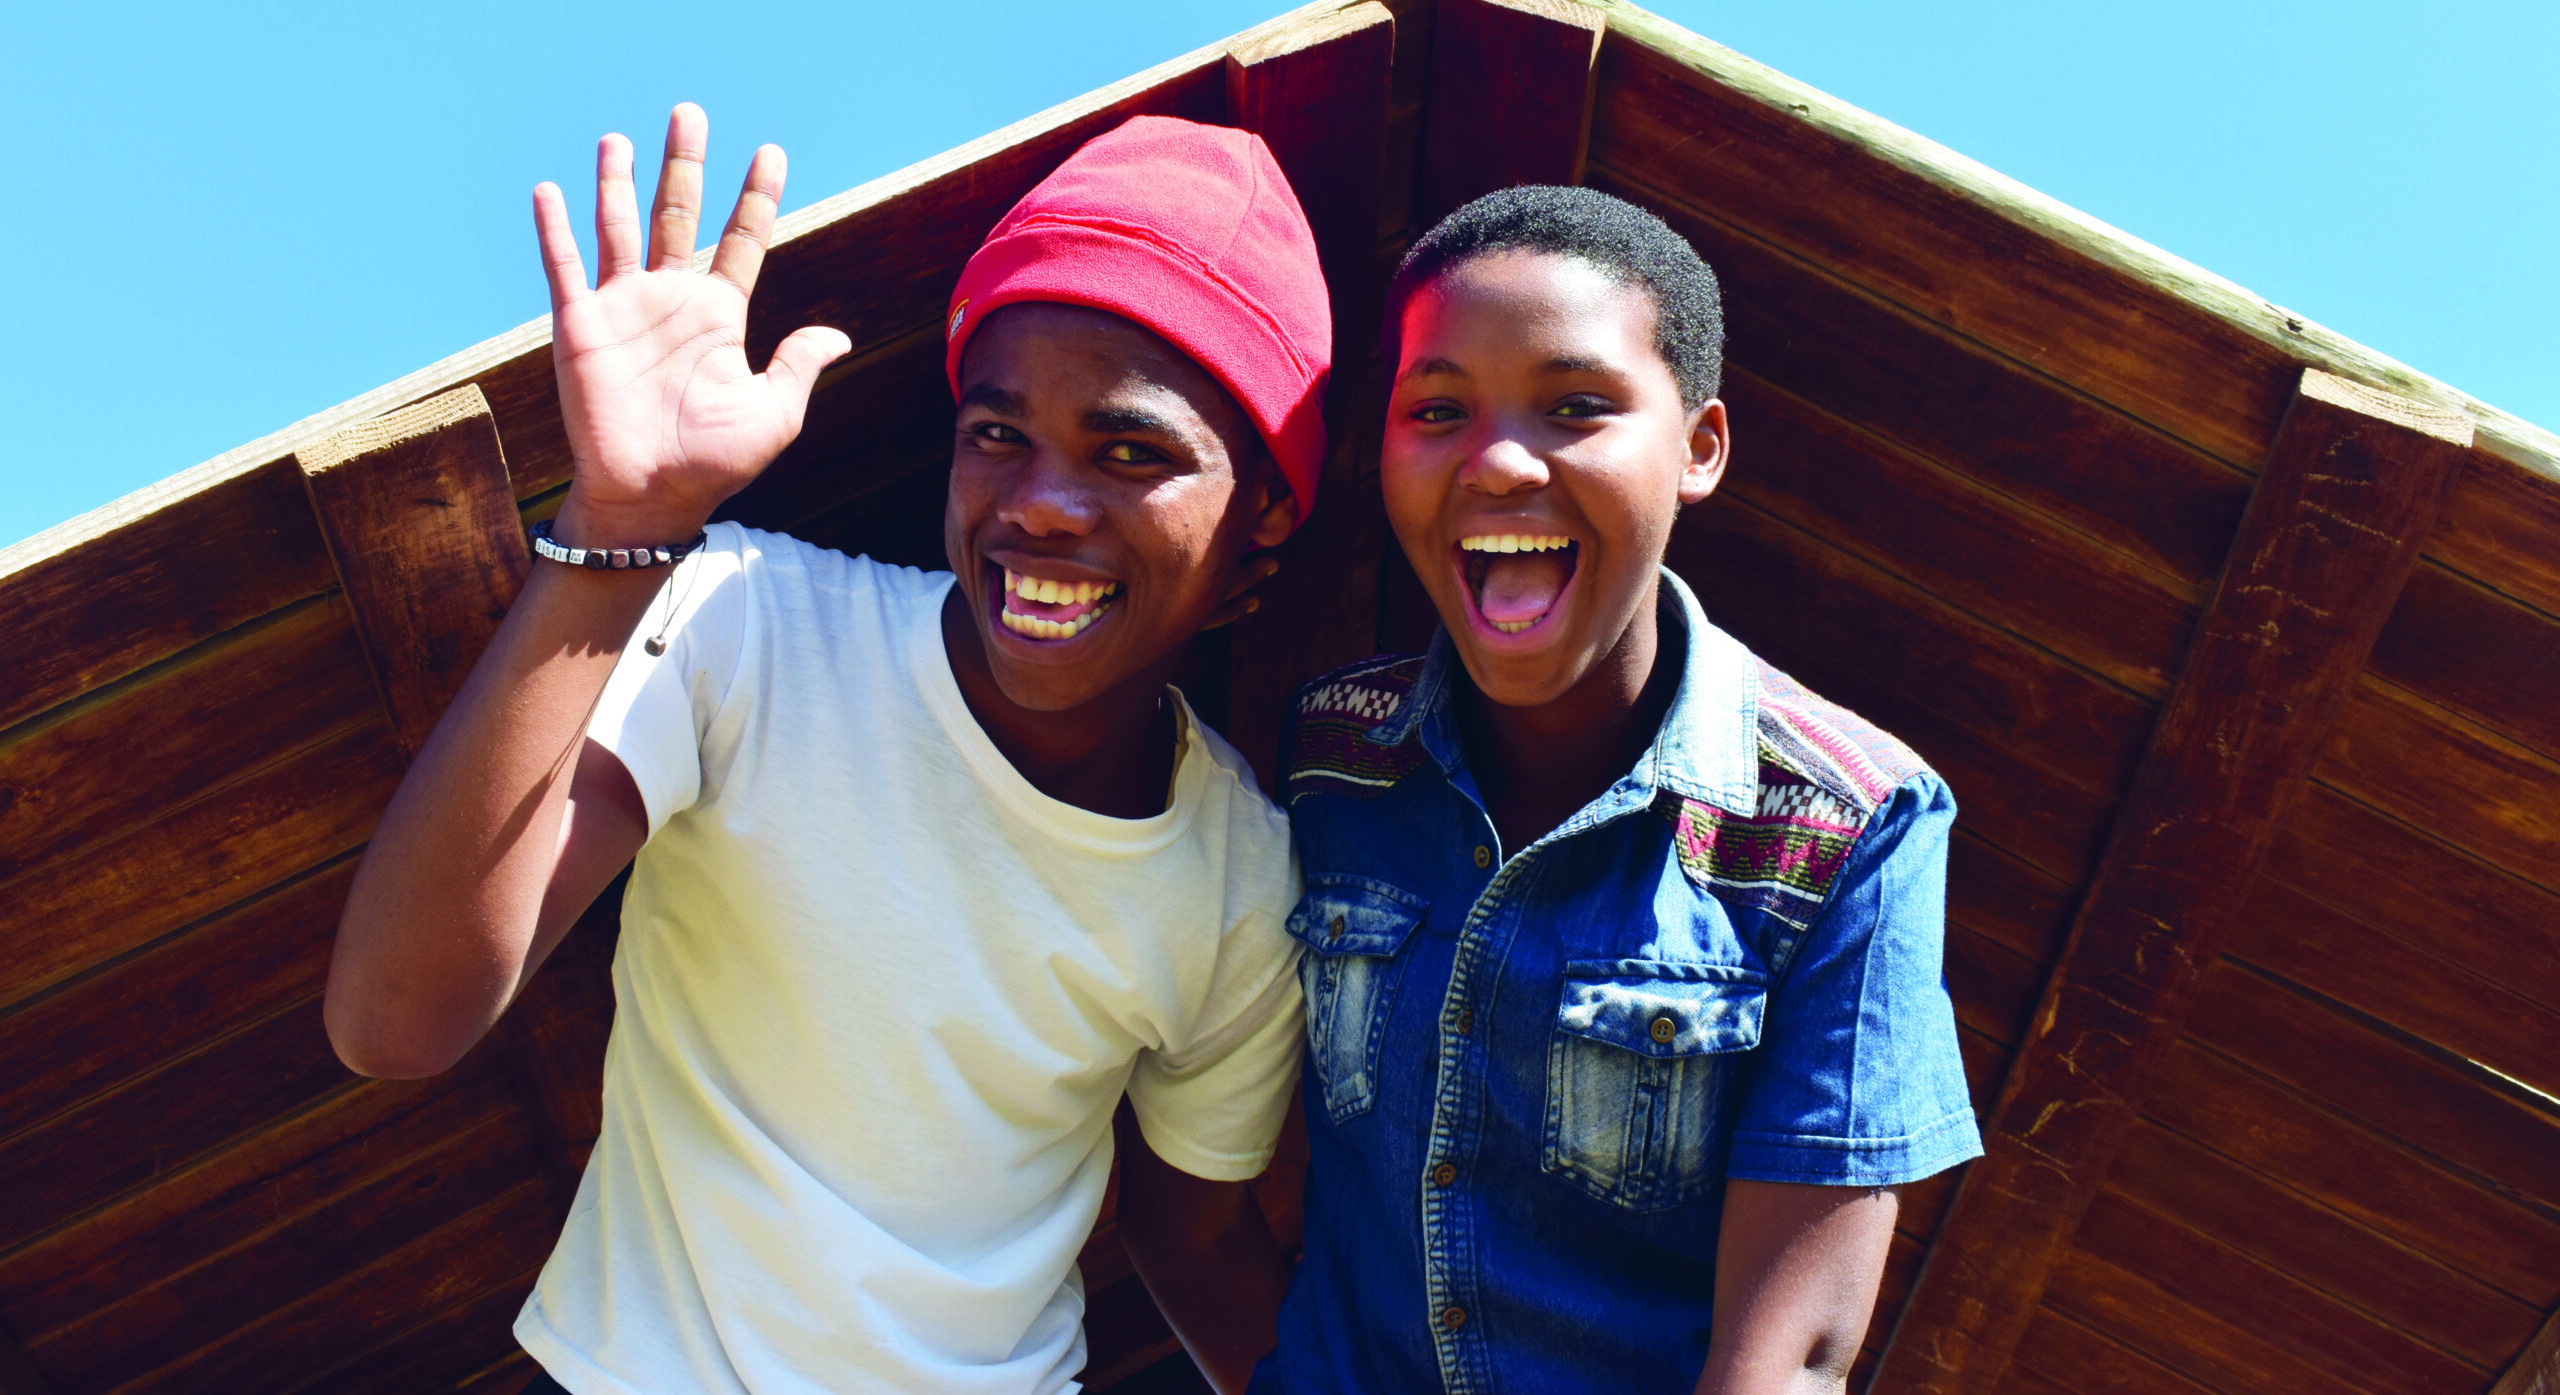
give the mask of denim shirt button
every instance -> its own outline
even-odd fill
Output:
[[[1672,1017],[1666,1014],[1655,1018],[1650,1025],[1649,1032],[1653,1041],[1659,1044],[1669,1044],[1677,1034],[1678,1028]]]
[[[1464,1324],[1467,1316],[1462,1307],[1452,1305],[1443,1309],[1440,1315],[1440,1321],[1444,1327],[1453,1331]]]
[[[1337,914],[1330,919],[1328,939],[1337,940],[1344,934],[1346,926],[1346,920],[1344,916]]]
[[[1432,1170],[1431,1181],[1435,1186],[1444,1187],[1451,1185],[1456,1180],[1457,1170],[1453,1164],[1444,1161]]]
[[[1474,865],[1479,869],[1484,869],[1490,866],[1492,859],[1492,853],[1488,846],[1479,844],[1474,850],[1473,855]]]

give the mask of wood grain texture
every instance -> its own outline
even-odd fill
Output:
[[[2377,1395],[2469,1395],[2488,1373],[2483,1367],[2459,1360],[2165,1215],[2108,1191],[2092,1205],[2074,1242],[2076,1251],[2138,1280],[2177,1307],[2151,1308],[2148,1316],[2165,1326],[2181,1326],[2178,1308],[2208,1314],[2248,1334],[2282,1357],[2320,1373],[2309,1385],[2282,1383],[2258,1384],[2259,1389],[2310,1389],[2325,1386],[2367,1390]],[[2204,1378],[2213,1374],[2176,1359],[2177,1347],[2151,1332],[2136,1347]],[[2079,1295],[2057,1289],[2046,1301],[2110,1331],[2077,1303]],[[2213,1335],[2203,1335],[2196,1341],[2221,1345]]]
[[[2450,566],[2548,614],[2560,616],[2560,551],[2551,541],[2560,537],[2560,481],[2478,451],[2447,498],[2427,551]]]
[[[2470,972],[2496,978],[2506,989],[2549,1009],[2560,1010],[2560,897],[2316,782],[2288,821],[2271,851],[2268,874],[2330,908]]]
[[[1596,82],[1595,63],[1606,24],[1597,10],[1566,0],[1439,0],[1432,39],[1432,82],[1426,112],[1415,224],[1423,229],[1474,197],[1517,184],[1580,184],[1590,137]]]
[[[2385,619],[2469,445],[2467,424],[2412,417],[2419,404],[2372,404],[2359,390],[2307,371],[2233,545],[2233,554],[2133,781],[2067,944],[1986,1129],[1986,1156],[1973,1165],[1879,1372],[1887,1387],[1948,1393],[1997,1382],[2069,1240],[2132,1127],[2158,1061],[2185,1021],[2201,970],[2211,964]]]
[[[2547,1093],[2560,1094],[2560,1013],[2509,986],[2517,980],[2538,983],[2546,992],[2560,981],[2560,965],[2543,959],[2465,968],[2415,946],[2402,936],[2424,937],[2424,925],[2401,927],[2397,936],[2328,906],[2299,889],[2272,877],[2262,879],[2250,896],[2228,950],[2231,958],[2384,1022]]]
[[[463,1069],[431,1082],[365,1083],[342,1090],[314,1106],[43,1238],[0,1257],[0,1308],[14,1327],[40,1337],[218,1257],[256,1248],[267,1235],[430,1154],[450,1139],[524,1113],[502,1072],[489,1069],[494,1056],[484,1052]]]
[[[1755,464],[1728,471],[1723,489],[1865,558],[1942,598],[2151,701],[2164,696],[2191,636],[2202,597],[2183,595],[2154,573],[1998,495],[1920,460],[1738,367],[1728,371],[1722,395]]]
[[[2312,1391],[2385,1395],[2369,1386],[2345,1383],[2262,1337],[2234,1315],[2214,1313],[2185,1302],[2152,1279],[2128,1271],[2078,1248],[2062,1257],[2047,1304],[2050,1311],[2074,1319],[2206,1387],[2224,1391]]]
[[[2064,384],[1756,237],[1716,215],[1721,202],[1714,189],[1675,191],[1611,163],[1617,153],[1604,144],[1594,151],[1589,183],[1654,211],[1695,246],[1720,279],[1730,363],[2033,509],[2057,527],[2098,540],[2183,585],[2196,600],[2210,584],[2239,520],[2251,484],[2247,474]],[[1748,418],[1737,421],[1737,466],[1746,473],[1768,465]]]
[[[495,1367],[520,1382],[531,1374],[532,1364],[516,1345],[511,1329],[540,1271],[536,1268],[507,1278],[487,1291],[429,1315],[421,1322],[300,1388],[335,1395],[412,1395],[416,1392],[503,1388],[478,1384]],[[504,1370],[511,1363],[522,1363],[523,1370]]]
[[[354,872],[353,858],[343,858],[305,877],[291,881],[145,953],[67,988],[10,1017],[0,1035],[0,1142],[39,1126],[55,1114],[144,1074],[185,1044],[215,1037],[233,1025],[319,991],[325,981],[333,930]]]
[[[2110,1395],[2218,1395],[2214,1390],[2190,1380],[2067,1317],[2060,1316],[2048,1309],[2037,1313],[2020,1344],[2016,1366],[2042,1375],[2051,1383],[2076,1395],[2106,1392]]]
[[[477,385],[468,385],[335,434],[296,455],[403,759],[413,759],[502,620],[531,563],[493,418]]]
[[[144,510],[118,519],[116,526],[61,550],[38,553],[23,546],[0,555],[0,662],[13,678],[0,693],[0,725],[13,724],[96,686],[126,676],[232,628],[322,591],[331,581],[327,557],[290,461],[225,479],[187,499],[182,507]]]
[[[2531,1334],[2539,1313],[2515,1297],[2388,1238],[2229,1158],[2147,1121],[2130,1138],[2111,1175],[2107,1195],[2117,1195],[2191,1228],[2481,1369],[2492,1369]]]
[[[1225,66],[1229,121],[1264,138],[1308,216],[1331,293],[1334,367],[1327,392],[1329,450],[1316,496],[1297,533],[1273,552],[1281,570],[1256,589],[1257,611],[1238,620],[1227,642],[1228,674],[1224,733],[1273,789],[1281,723],[1297,683],[1372,653],[1378,557],[1391,544],[1369,467],[1375,455],[1370,365],[1383,286],[1378,276],[1378,233],[1396,40],[1396,23],[1384,6],[1364,2],[1231,50]]]
[[[2560,823],[2560,762],[2462,720],[2404,690],[2368,675],[2351,689],[2338,725],[2315,770],[2321,781],[2548,890],[2560,891],[2560,841],[2552,832]]]
[[[2560,1312],[2556,1310],[2489,1391],[2489,1395],[2560,1395]]]
[[[196,649],[179,661],[98,692],[22,728],[0,748],[0,881],[143,824],[209,790],[221,787],[307,741],[312,733],[335,730],[364,719],[378,707],[347,608],[336,598],[315,597]]]
[[[2375,676],[2480,723],[2549,759],[2560,756],[2560,619],[2518,603],[2441,565],[2430,563],[2417,568],[2376,644],[2370,665]]]
[[[2496,1193],[2355,1118],[2196,1043],[2182,1041],[2168,1052],[2148,1113],[2154,1121],[2302,1194],[2384,1236],[2537,1307],[2560,1300],[2560,1222]]]
[[[0,904],[9,908],[0,925],[0,1004],[11,1002],[149,942],[353,848],[368,836],[398,779],[400,761],[381,716],[369,712],[360,723],[331,732],[253,773],[169,811],[155,822],[67,857],[48,861],[0,886]]]

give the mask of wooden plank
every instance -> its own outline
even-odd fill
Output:
[[[493,1057],[484,1052],[469,1067],[431,1083],[369,1083],[338,1093],[319,1106],[212,1156],[70,1226],[0,1258],[0,1307],[13,1327],[38,1335],[56,1330],[132,1292],[186,1271],[209,1258],[255,1246],[277,1228],[399,1169],[450,1139],[522,1110],[502,1072],[488,1068]]]
[[[30,1355],[75,1389],[103,1390],[200,1350],[302,1296],[330,1294],[348,1276],[542,1173],[543,1157],[524,1116],[500,1116],[358,1189],[267,1233],[254,1245],[215,1256],[182,1273],[127,1295],[29,1343]]]
[[[2130,766],[2151,720],[2149,706],[1738,500],[1720,500],[1682,514],[1666,560],[1694,586],[1710,618],[1772,663],[1907,741],[1950,781],[1963,808],[1962,820],[1998,845],[2064,880],[2077,882],[2094,862],[2121,775]]]
[[[2202,968],[2211,963],[2384,620],[2469,442],[2469,424],[2308,371],[2234,543],[2233,555],[2119,814],[2107,849],[1986,1131],[1986,1156],[1971,1169],[1879,1377],[1893,1387],[1947,1393],[1996,1383],[2033,1312],[2051,1269],[2133,1126],[2159,1056],[2177,1036]]]
[[[1416,224],[1423,228],[1483,193],[1522,184],[1580,184],[1591,131],[1597,59],[1606,22],[1595,8],[1565,0],[1439,0],[1432,43],[1432,78],[1425,121]]]
[[[2153,572],[1978,487],[1965,484],[1738,367],[1728,370],[1722,395],[1756,462],[1728,471],[1723,489],[1873,562],[1912,583],[2150,700],[2162,698],[2191,638],[2200,603]]]
[[[2482,448],[2547,478],[2560,479],[2560,436],[2499,411],[1980,165],[1619,0],[1598,0],[1610,17],[1593,145],[1637,147],[1659,187],[1715,192],[1716,206],[1761,235],[2240,464],[2258,459],[2272,438],[2300,365],[2309,365],[2465,413],[2477,421]]]
[[[531,556],[519,521],[494,421],[478,387],[469,384],[335,434],[296,455],[403,759],[413,759],[492,636],[529,570]]]
[[[2438,564],[2427,564],[2416,570],[2376,645],[2370,668],[2376,675],[2423,698],[2460,713],[2548,757],[2560,757],[2560,703],[2551,699],[2560,688],[2560,619],[2515,602]],[[2549,545],[2560,551],[2560,532],[2554,532]]]
[[[1663,189],[1613,165],[1617,153],[1604,145],[1594,150],[1590,183],[1657,212],[1712,265],[1722,286],[1729,362],[2036,510],[2059,526],[2096,539],[2189,588],[2197,600],[2212,580],[2240,518],[2250,488],[2250,476],[2102,403],[1752,236],[1717,216],[1714,190]],[[1746,419],[1736,421],[1745,463],[1760,451]]]
[[[2476,453],[2448,496],[2427,552],[2455,569],[2550,614],[2560,615],[2560,532],[2560,481],[2482,452]]]
[[[317,998],[307,998],[249,1025],[113,1095],[102,1098],[0,1148],[0,1193],[12,1201],[0,1214],[0,1249],[13,1246],[162,1176],[269,1120],[303,1109],[346,1084],[348,1076],[331,1051],[319,1023]]]
[[[2529,1336],[2539,1315],[2534,1307],[2381,1235],[2222,1155],[2147,1121],[2130,1139],[2111,1176],[2108,1192],[2180,1222],[2482,1369],[2492,1369]]]
[[[2269,1384],[2242,1388],[2307,1389],[2323,1384],[2349,1386],[2391,1395],[2437,1391],[2470,1395],[2488,1373],[2348,1306],[2165,1215],[2108,1190],[2092,1205],[2074,1242],[2080,1253],[2141,1281],[2179,1304],[2240,1328],[2281,1354],[2327,1376],[2311,1385]],[[2057,1309],[2082,1313],[2077,1295],[2058,1288],[2048,1299]],[[2167,1359],[2157,1342],[2145,1342],[2138,1348]]]
[[[954,410],[943,374],[941,319],[937,316],[886,347],[862,356],[849,370],[841,361],[821,377],[799,435],[754,482],[722,504],[713,517],[806,537],[805,520],[874,496],[929,459],[947,468],[953,445]],[[920,540],[933,568],[946,568],[941,549],[941,493],[937,489]]]
[[[399,777],[398,755],[380,718],[369,714],[361,723],[323,734],[309,746],[122,837],[43,865],[0,885],[0,904],[10,907],[0,932],[0,1004],[13,1002],[256,893],[352,848],[368,836]]]
[[[2189,1034],[2196,1042],[2291,1086],[2424,1156],[2431,1156],[2514,1198],[2560,1212],[2560,1113],[2541,1101],[2530,1105],[2474,1074],[2386,1037],[2226,962],[2202,975]]]
[[[411,1395],[417,1391],[465,1388],[460,1384],[502,1363],[519,1362],[531,1367],[512,1337],[513,1324],[540,1272],[536,1269],[516,1275],[484,1293],[459,1302],[301,1388],[330,1395]],[[518,1371],[519,1380],[530,1371]]]
[[[627,868],[580,917],[502,1018],[502,1030],[527,1088],[547,1157],[571,1196],[602,1126],[603,1066],[615,1010],[612,964],[620,930],[620,914],[628,872]]]
[[[2560,1395],[2560,1311],[2556,1311],[2490,1390],[2489,1395]]]
[[[2559,815],[2560,763],[2463,721],[2369,676],[2351,688],[2336,729],[2315,770],[2318,779],[2549,890],[2560,891],[2560,840],[2552,836]]]
[[[2020,1344],[2017,1366],[2041,1374],[2075,1395],[2109,1392],[2113,1395],[2216,1395],[2209,1390],[2073,1320],[2046,1309],[2036,1314]]]
[[[2182,1301],[2155,1282],[2075,1249],[2062,1256],[2045,1303],[2052,1312],[2075,1319],[2208,1388],[2226,1391],[2368,1392],[2372,1395],[2404,1395],[2400,1391],[2346,1382],[2262,1338],[2236,1314],[2217,1314]],[[2406,1395],[2424,1395],[2414,1387]]]
[[[0,1142],[43,1124],[51,1116],[146,1073],[177,1052],[321,989],[325,980],[334,925],[353,875],[354,861],[347,858],[263,896],[143,954],[12,1015],[0,1039]]]
[[[534,1267],[548,1248],[556,1228],[546,1182],[534,1180],[450,1222],[417,1242],[374,1258],[372,1264],[326,1291],[305,1296],[201,1349],[116,1388],[120,1395],[185,1395],[208,1390],[289,1389],[342,1364],[374,1344],[377,1334],[402,1328],[419,1312],[442,1308]]]
[[[2280,834],[2270,856],[2268,873],[2330,907],[2425,951],[2488,976],[2546,1008],[2560,1009],[2560,897],[2448,846],[2323,784],[2315,783]]]
[[[2560,1222],[2468,1182],[2415,1153],[2408,1142],[2375,1135],[2368,1127],[2192,1042],[2182,1042],[2169,1051],[2147,1113],[2161,1126],[2233,1159],[2261,1177],[2272,1179],[2377,1232],[2538,1308],[2560,1300]]]
[[[1225,69],[1229,121],[1264,138],[1307,214],[1331,294],[1335,364],[1326,403],[1332,439],[1316,499],[1300,530],[1273,553],[1281,569],[1255,591],[1260,609],[1237,622],[1227,642],[1228,692],[1223,732],[1273,788],[1279,732],[1296,684],[1373,652],[1378,558],[1390,540],[1372,474],[1375,449],[1372,354],[1383,287],[1378,274],[1378,226],[1396,37],[1395,20],[1383,6],[1364,2],[1230,50]]]
[[[338,730],[374,710],[376,700],[345,607],[335,599],[315,598],[205,646],[139,680],[114,686],[22,728],[0,747],[0,881],[153,819],[300,746],[316,731]]]
[[[2509,976],[2550,981],[2559,967],[2547,961],[2465,968],[2333,909],[2300,890],[2270,876],[2254,889],[2228,951],[2229,957],[2383,1021],[2547,1093],[2560,1094],[2560,1012],[2510,989]],[[2422,938],[2423,925],[2404,930]]]
[[[290,465],[244,472],[181,500],[137,499],[139,507],[111,506],[97,531],[54,549],[44,535],[0,553],[0,663],[12,677],[0,694],[0,727],[15,723],[104,683],[129,675],[233,628],[321,591],[330,581],[327,558]]]
[[[16,1343],[0,1332],[0,1395],[55,1395],[57,1387],[25,1356]]]
[[[2051,963],[2066,937],[2077,889],[2030,866],[1975,835],[1961,820],[1950,846],[1947,913],[1950,920],[1968,926],[2041,967]]]
[[[1957,921],[1949,920],[1945,937],[1944,974],[1959,1022],[2004,1047],[2014,1047],[2022,1034],[2044,981],[2043,967]]]

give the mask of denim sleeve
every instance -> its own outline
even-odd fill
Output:
[[[1906,781],[1874,815],[1839,873],[1832,897],[1770,992],[1760,1045],[1744,1062],[1727,1176],[1746,1180],[1876,1186],[1917,1180],[1981,1154],[1941,964],[1948,839],[1956,812],[1952,794],[1932,775]]]

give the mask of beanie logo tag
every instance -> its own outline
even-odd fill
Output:
[[[946,330],[946,341],[956,338],[964,322],[969,306],[969,300],[964,298],[954,308],[950,316]]]

